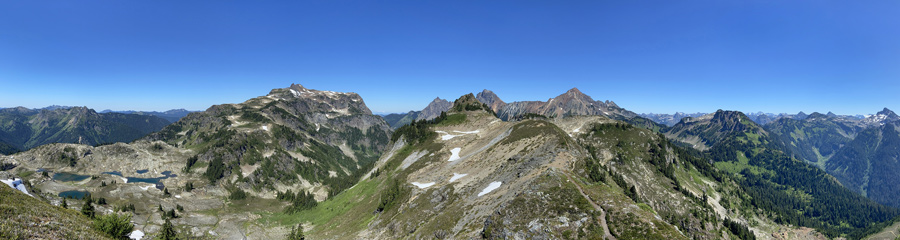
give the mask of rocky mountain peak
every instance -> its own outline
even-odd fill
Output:
[[[308,90],[308,89],[304,87],[300,84],[292,83],[290,87],[288,88],[293,89],[299,91]]]
[[[729,125],[736,125],[741,123],[742,118],[746,118],[749,120],[744,114],[738,111],[729,111],[718,109],[713,115],[710,121],[712,122],[725,123]]]
[[[900,120],[900,116],[885,107],[883,110],[874,115],[870,115],[861,121],[863,124],[871,126],[883,125],[886,122],[888,122]]]
[[[495,93],[489,90],[485,89],[476,95],[476,99],[481,102],[488,105],[493,111],[497,112],[507,104],[501,100]]]
[[[579,90],[576,88],[572,88],[565,93],[553,99],[560,100],[577,100],[589,102],[593,102],[594,100],[589,96],[583,93]]]
[[[424,108],[416,119],[417,120],[423,120],[421,119],[429,120],[438,117],[443,112],[447,111],[452,107],[452,103],[447,100],[437,97],[430,103]]]
[[[881,111],[876,114],[881,115],[887,116],[890,118],[897,118],[898,116],[898,115],[889,109],[885,107],[885,108]]]
[[[467,94],[466,94],[460,97],[453,102],[454,106],[458,105],[474,103],[481,103],[481,102],[477,100],[475,96],[471,93]]]
[[[572,94],[584,94],[576,87],[574,87],[572,88],[565,93]]]

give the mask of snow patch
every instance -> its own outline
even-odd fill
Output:
[[[443,141],[449,140],[455,137],[462,136],[469,134],[479,133],[481,131],[479,130],[476,130],[472,131],[452,131],[455,133],[459,133],[459,135],[455,135],[442,131],[434,131],[442,135],[441,138]]]
[[[179,198],[179,199],[183,197],[180,195],[175,195],[175,198]]]
[[[11,187],[20,191],[29,196],[30,196],[34,197],[28,191],[20,178],[14,178],[16,179],[12,179],[0,180],[1,181]]]
[[[478,133],[481,131],[479,130],[476,130],[472,131],[453,131],[453,132],[465,134],[471,134]]]
[[[147,190],[151,188],[155,187],[155,185],[148,185],[150,186],[140,187],[141,189],[146,191]]]
[[[448,161],[454,161],[460,159],[459,152],[460,154],[461,148],[455,148],[451,150],[451,155]]]
[[[129,234],[128,237],[129,238],[135,240],[139,240],[143,238],[145,234],[140,230],[135,230]]]
[[[449,182],[451,182],[451,183],[459,179],[468,175],[469,174],[463,174],[453,173],[453,175],[450,179]]]
[[[300,92],[297,91],[293,89],[289,89],[292,94],[296,97],[299,97],[300,96]]]
[[[119,177],[122,179],[123,183],[127,183],[128,181],[128,179],[123,177]]]
[[[491,191],[495,190],[501,186],[502,184],[502,182],[496,181],[495,182],[491,182],[487,187],[478,194],[479,197],[491,192]]]
[[[263,129],[261,130],[268,131],[268,126],[264,125],[261,127]]]
[[[415,185],[416,186],[421,189],[423,189],[431,186],[435,184],[435,182],[426,183],[412,182],[411,184]]]

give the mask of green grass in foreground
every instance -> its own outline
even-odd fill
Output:
[[[377,199],[375,195],[379,181],[375,178],[362,181],[352,188],[347,190],[328,200],[319,203],[315,208],[306,210],[293,214],[286,214],[282,212],[271,212],[259,213],[262,217],[258,221],[263,224],[274,224],[286,226],[294,226],[299,223],[308,224],[312,224],[315,228],[309,233],[325,232],[339,229],[342,231],[348,231],[352,229],[363,229],[374,217],[373,212],[377,206]]]
[[[75,210],[54,206],[15,190],[4,184],[0,184],[0,239],[110,239],[103,234],[91,228],[92,221]]]

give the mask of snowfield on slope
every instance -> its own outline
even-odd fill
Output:
[[[502,182],[496,181],[495,182],[491,182],[487,187],[480,192],[477,196],[479,196],[479,197],[491,192],[491,191],[495,190],[501,186],[502,184]]]
[[[420,188],[420,189],[424,189],[431,186],[435,184],[435,182],[425,183],[413,182],[410,184],[412,184]]]
[[[445,140],[443,141],[449,140],[455,137],[462,136],[469,134],[481,133],[480,132],[480,130],[475,130],[473,131],[453,131],[451,132],[458,133],[460,134],[458,135],[454,135],[444,131],[434,131],[437,133],[441,134],[441,140]]]
[[[461,148],[456,147],[458,148],[451,149],[451,155],[448,161],[454,161],[460,159],[459,152],[460,154]]]
[[[451,183],[459,179],[468,175],[469,174],[463,174],[453,173],[453,175],[450,179],[449,182],[451,182]]]

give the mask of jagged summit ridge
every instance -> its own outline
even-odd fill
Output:
[[[581,115],[599,115],[617,119],[630,119],[638,115],[620,107],[612,101],[597,101],[577,88],[572,88],[564,93],[549,99],[545,102],[539,101],[530,101],[514,102],[503,104],[496,104],[492,101],[490,101],[492,93],[482,92],[480,100],[489,105],[495,110],[500,118],[506,120],[518,118],[529,113],[543,115],[549,117],[561,117]]]

